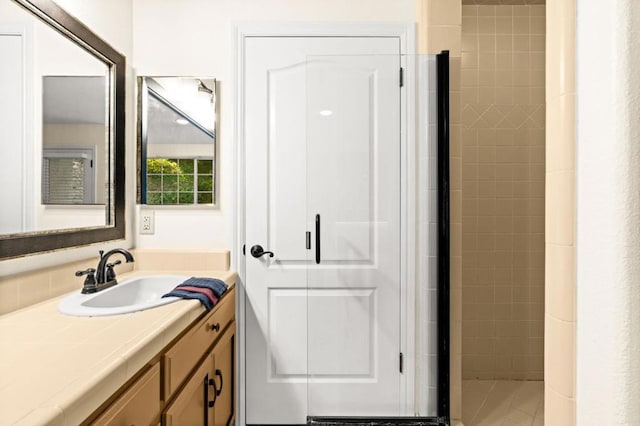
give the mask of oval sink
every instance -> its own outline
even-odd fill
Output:
[[[172,297],[162,298],[161,296],[167,293],[179,284],[185,281],[190,276],[176,275],[152,275],[148,276],[134,277],[123,281],[112,287],[93,294],[74,293],[62,299],[58,308],[61,313],[74,316],[106,316],[130,313],[168,304],[181,299]]]

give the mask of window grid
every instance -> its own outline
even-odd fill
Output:
[[[147,163],[147,205],[172,205],[213,204],[214,171],[212,158],[171,158],[148,158]]]

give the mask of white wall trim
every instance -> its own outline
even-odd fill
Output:
[[[34,178],[35,171],[33,158],[34,154],[33,85],[33,28],[31,24],[23,23],[19,24],[5,23],[0,24],[0,35],[20,36],[24,52],[23,61],[24,78],[23,95],[24,102],[22,111],[23,121],[22,125],[23,131],[22,155],[23,159],[22,191],[23,213],[22,223],[25,231],[32,230],[34,226],[35,207],[36,203],[34,199],[35,195]]]
[[[319,36],[384,37],[399,37],[401,41],[401,51],[403,55],[415,53],[416,45],[415,23],[357,23],[317,22],[250,22],[235,24],[234,50],[235,54],[234,68],[236,112],[234,122],[235,129],[234,160],[236,167],[233,184],[234,194],[232,219],[233,223],[232,268],[238,272],[237,293],[237,331],[238,399],[239,403],[237,420],[239,425],[246,425],[245,343],[245,303],[244,280],[246,271],[245,258],[242,254],[242,249],[245,239],[245,178],[244,158],[245,152],[244,127],[244,65],[245,41],[247,37]],[[414,220],[409,220],[409,207],[415,209],[415,179],[409,178],[415,175],[415,165],[409,165],[410,152],[415,152],[415,138],[411,139],[414,126],[403,121],[401,159],[402,175],[401,216],[404,220],[401,231],[401,265],[405,266],[401,273],[402,288],[406,289],[401,308],[407,315],[401,319],[401,340],[400,345],[405,355],[405,374],[401,376],[401,409],[405,415],[414,415],[415,373],[415,338],[409,338],[415,336],[415,309],[411,302],[415,297],[415,241],[416,224]],[[404,93],[412,93],[407,83]]]

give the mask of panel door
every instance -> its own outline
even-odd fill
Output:
[[[304,424],[309,411],[307,387],[310,357],[318,354],[308,354],[308,339],[319,337],[309,335],[308,330],[319,331],[315,326],[308,328],[307,294],[316,291],[323,296],[333,295],[349,309],[355,304],[369,303],[369,312],[358,316],[364,328],[381,323],[393,329],[397,323],[397,311],[383,307],[382,303],[397,307],[400,303],[395,294],[377,291],[376,262],[363,268],[370,272],[366,279],[359,278],[357,283],[350,280],[329,292],[331,280],[318,280],[323,285],[307,289],[307,268],[316,265],[308,255],[306,233],[310,228],[307,200],[308,163],[307,158],[307,73],[309,57],[322,55],[397,55],[400,50],[400,39],[395,37],[254,37],[246,39],[244,64],[245,122],[245,174],[246,294],[246,394],[247,424]],[[369,364],[367,374],[374,374],[367,379],[357,379],[361,390],[366,390],[352,410],[354,416],[370,407],[383,406],[389,415],[397,414],[398,395],[396,378],[385,378],[384,382],[395,388],[390,392],[378,393],[381,370],[397,371],[398,342],[393,343],[394,365],[383,365],[391,360],[390,356],[378,354],[379,344],[383,343],[376,331],[365,345],[376,365]],[[382,108],[389,99],[368,97],[369,107]],[[275,255],[251,256],[251,248],[258,245]],[[380,136],[377,128],[357,137],[369,140]],[[335,257],[329,275],[335,276],[343,259]],[[324,173],[330,173],[338,165],[326,163]],[[395,90],[398,90],[399,68],[397,64],[395,71]],[[373,83],[369,87],[379,95],[386,94]],[[362,235],[358,227],[348,226],[349,231]],[[370,155],[385,155],[369,146]],[[329,379],[334,384],[346,378],[335,376]],[[343,336],[328,343],[332,346],[343,341]],[[369,117],[361,117],[373,124],[380,122]],[[334,320],[337,325],[346,320],[343,316]],[[388,272],[385,265],[382,274],[395,273],[392,267]],[[358,126],[351,134],[355,135],[364,128]],[[357,244],[370,244],[359,238]],[[335,256],[345,252],[336,248]],[[389,167],[397,168],[392,158]],[[384,216],[390,223],[397,219]],[[372,63],[365,66],[375,68],[378,64]],[[372,73],[388,72],[387,68]],[[388,240],[378,239],[376,245]],[[332,347],[337,352],[344,348]],[[325,382],[329,377],[318,377]],[[353,265],[344,264],[347,270]],[[358,258],[351,260],[369,262]]]

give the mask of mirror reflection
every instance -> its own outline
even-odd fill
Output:
[[[0,169],[0,234],[5,235],[112,225],[112,221],[110,136],[110,68],[105,62],[36,17],[11,0],[0,0],[0,102],[0,156],[5,164]]]
[[[108,136],[107,95],[108,81],[105,76],[45,76],[43,80],[43,147],[42,170],[42,204],[105,204],[107,189],[106,184],[107,156]]]
[[[216,80],[212,78],[166,77],[140,77],[138,81],[139,93],[139,174],[138,199],[141,204],[158,205],[211,205],[215,204],[216,103]]]

